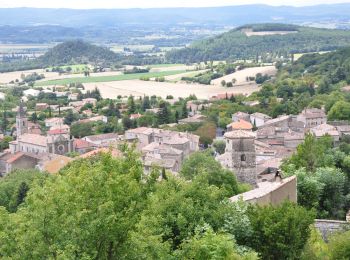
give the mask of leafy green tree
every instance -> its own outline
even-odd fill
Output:
[[[330,120],[350,120],[350,103],[345,101],[337,101],[332,107],[328,114],[329,121]]]
[[[34,123],[36,123],[38,119],[36,112],[34,112],[31,116],[31,121]]]
[[[4,150],[9,148],[9,144],[12,140],[13,142],[13,137],[9,136],[5,136],[0,142],[0,152],[2,152]]]
[[[167,103],[166,102],[162,102],[161,104],[160,102],[159,109],[160,109],[157,115],[158,115],[158,122],[160,125],[165,124],[167,124],[171,122],[171,111],[170,111]]]
[[[132,97],[131,95],[128,99],[128,114],[134,114],[136,111],[136,105],[134,99],[133,95]]]
[[[143,191],[147,184],[147,179],[141,181],[142,167],[141,163],[137,157],[131,153],[126,152],[126,159],[113,160],[110,154],[102,154],[91,160],[77,160],[70,167],[63,171],[62,175],[47,181],[44,187],[33,187],[26,201],[26,207],[19,211],[16,220],[20,224],[13,228],[15,247],[10,251],[1,251],[2,257],[27,259],[52,258],[70,259],[74,258],[85,259],[114,259],[127,256],[127,250],[124,246],[130,231],[138,221],[140,210],[144,207],[142,202],[145,198]]]
[[[338,169],[330,168],[318,168],[315,173],[316,177],[323,187],[319,203],[319,217],[324,218],[332,218],[343,219],[346,213],[346,209],[344,209],[345,203],[344,190],[346,181],[347,181],[345,174]]]
[[[187,102],[185,102],[187,101],[183,102],[182,107],[182,118],[187,118],[188,117]]]
[[[206,226],[202,228],[196,228],[195,235],[182,244],[181,249],[176,252],[176,257],[179,259],[201,259],[205,260],[214,259],[252,259],[258,259],[257,255],[253,252],[250,252],[244,256],[239,255],[237,251],[237,246],[230,236],[226,234],[218,234],[213,231],[210,227]]]
[[[263,207],[255,206],[249,208],[248,213],[253,231],[252,238],[248,241],[248,245],[256,251],[264,259],[299,259],[301,253],[310,235],[310,226],[314,221],[314,214],[300,206],[285,201],[280,207],[267,206]]]
[[[146,109],[150,109],[151,108],[149,96],[145,96],[142,101],[142,104],[141,108],[142,106],[142,111],[146,111]]]
[[[317,140],[315,136],[310,133],[306,135],[304,142],[297,147],[297,151],[293,154],[289,160],[287,160],[287,164],[294,164],[298,169],[303,167],[310,171],[315,171],[317,167],[328,166],[324,164],[328,161],[325,158],[327,149],[332,148],[332,138],[329,136],[325,136],[318,140]]]
[[[306,245],[302,253],[301,258],[303,260],[309,260],[330,259],[330,252],[328,246],[324,240],[323,239],[320,233],[314,227],[312,230],[311,228],[311,233]]]
[[[198,179],[198,181],[202,181],[207,183],[210,185],[214,185],[227,191],[227,197],[232,196],[240,192],[240,188],[233,172],[230,171],[223,168],[208,151],[204,152],[197,152],[191,155],[184,163],[180,171],[180,175],[186,179],[191,180]]]
[[[47,175],[35,170],[17,170],[13,172],[0,179],[0,206],[5,207],[8,211],[13,212],[17,211],[18,206],[22,204],[26,196],[29,189],[31,188],[34,181],[35,180],[42,182],[44,180],[48,177]]]
[[[324,188],[324,184],[320,182],[318,178],[315,174],[309,173],[306,172],[305,169],[300,169],[296,171],[295,175],[297,176],[298,204],[302,205],[308,209],[318,209],[322,193]]]
[[[80,138],[94,134],[93,133],[93,128],[94,124],[92,122],[84,123],[79,123],[79,122],[72,125],[71,126],[70,130],[70,134],[77,138]]]
[[[331,253],[331,259],[334,260],[343,260],[350,259],[350,231],[347,231],[343,233],[339,233],[334,235],[330,238],[329,249]]]
[[[213,142],[213,147],[214,147],[216,152],[220,154],[221,154],[225,153],[226,143],[225,141],[219,141],[221,140]]]
[[[72,110],[69,110],[67,113],[67,114],[64,119],[64,123],[68,125],[70,125],[76,120],[76,116],[74,114]]]

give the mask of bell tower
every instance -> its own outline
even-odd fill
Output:
[[[253,186],[257,186],[256,161],[255,140],[255,136],[253,132],[241,130],[234,131],[225,133],[226,147],[226,154],[228,154],[229,159],[227,165],[236,175],[239,181],[251,184]]]
[[[16,118],[16,129],[17,137],[18,137],[28,132],[28,119],[26,115],[26,110],[25,112],[23,101],[21,100],[17,113]]]

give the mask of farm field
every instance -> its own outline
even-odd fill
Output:
[[[35,72],[35,73],[42,74],[46,77],[45,78],[37,83],[51,80],[60,80],[67,79],[71,78],[84,77],[83,73],[79,74],[62,74],[60,75],[56,72],[46,72],[45,70],[41,69],[36,70],[19,71],[13,72],[0,73],[0,84],[6,84],[17,79],[20,80],[23,73],[26,76],[31,74]],[[90,77],[107,76],[113,76],[122,75],[122,73],[120,72],[101,72],[97,73],[90,73]]]
[[[263,67],[257,67],[247,68],[243,70],[237,71],[235,73],[227,75],[223,77],[216,79],[211,82],[211,84],[217,85],[221,85],[221,81],[224,80],[227,82],[231,82],[234,77],[236,80],[236,85],[247,84],[246,77],[254,77],[259,73],[263,74],[267,74],[271,76],[275,75],[277,73],[277,69],[273,66],[265,66]]]
[[[192,94],[196,95],[197,98],[203,99],[207,99],[217,94],[232,93],[247,95],[259,90],[259,86],[256,84],[247,84],[231,88],[226,88],[216,85],[209,85],[191,84],[181,83],[159,82],[152,81],[130,80],[127,81],[102,82],[98,83],[88,83],[84,84],[86,90],[92,90],[97,87],[100,91],[103,98],[116,98],[119,96],[117,95],[126,96],[132,95],[136,97],[147,95],[149,96],[153,95],[160,96],[164,98],[168,95],[172,95],[176,98],[187,97]]]
[[[90,66],[86,64],[78,64],[74,65],[70,65],[60,66],[58,67],[64,70],[66,70],[69,66],[72,70],[71,73],[80,73],[86,70],[89,70]],[[49,67],[51,68],[47,68],[51,71],[53,68],[54,67]]]
[[[80,83],[86,83],[105,82],[122,81],[138,79],[141,77],[150,77],[148,78],[156,77],[160,77],[172,75],[179,74],[186,72],[187,71],[180,70],[178,71],[173,71],[155,72],[145,73],[123,74],[117,75],[101,76],[79,77],[65,78],[63,79],[40,81],[36,83],[36,86],[60,85],[62,85],[79,82]]]

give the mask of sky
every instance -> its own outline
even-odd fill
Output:
[[[50,8],[68,8],[81,9],[104,8],[139,8],[182,7],[193,7],[216,6],[243,5],[241,4],[256,4],[256,3],[272,5],[286,5],[301,6],[321,4],[346,3],[344,2],[350,3],[350,0],[0,0],[0,8],[15,7],[27,7]]]

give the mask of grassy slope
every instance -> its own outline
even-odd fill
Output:
[[[179,74],[186,72],[187,71],[181,70],[177,71],[171,71],[148,73],[140,73],[128,74],[112,76],[108,76],[88,77],[66,78],[66,79],[53,80],[37,82],[35,85],[38,86],[59,85],[63,85],[73,83],[84,83],[105,82],[119,81],[126,80],[131,80],[138,79],[141,77],[158,77],[174,75]]]

